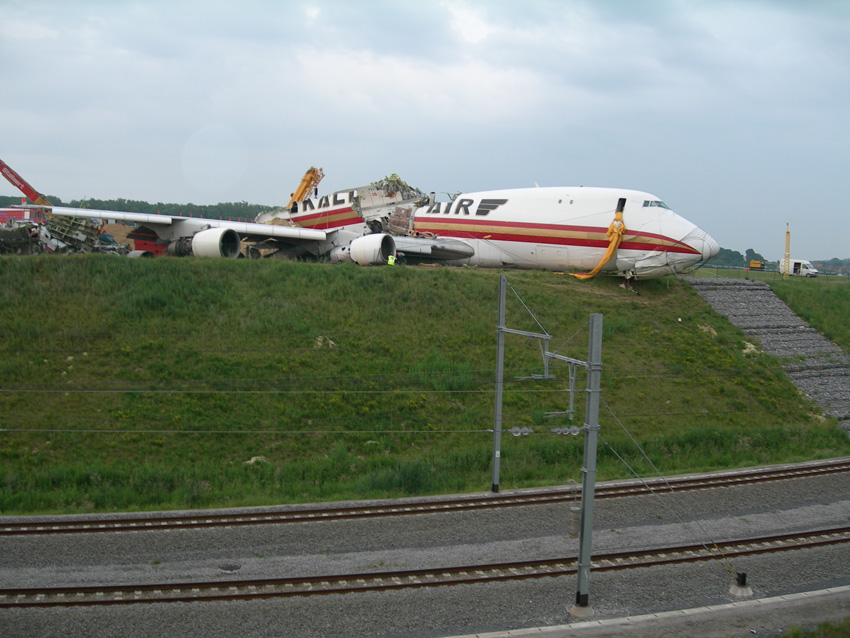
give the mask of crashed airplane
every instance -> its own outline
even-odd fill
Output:
[[[408,261],[489,267],[516,267],[578,272],[576,276],[587,277],[600,273],[632,278],[646,278],[675,274],[717,255],[720,245],[707,233],[671,210],[661,199],[646,192],[611,188],[562,187],[512,189],[459,194],[449,202],[439,202],[393,176],[364,187],[344,190],[319,197],[315,191],[317,169],[311,168],[302,180],[303,192],[285,208],[259,215],[253,223],[51,206],[43,206],[52,216],[122,221],[138,225],[131,236],[136,242],[136,254],[165,253],[176,256],[217,257],[262,256],[326,258],[334,262],[353,261],[361,265],[383,265],[402,251]]]

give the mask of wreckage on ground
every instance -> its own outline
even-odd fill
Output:
[[[128,246],[116,243],[110,234],[102,232],[100,223],[92,219],[46,216],[39,210],[35,216],[31,209],[8,209],[0,209],[0,254],[30,255],[44,253],[82,253],[97,252],[123,255],[129,252]],[[28,215],[17,215],[13,213],[28,213]]]
[[[87,217],[53,216],[52,211],[53,205],[4,162],[0,159],[0,173],[26,196],[20,207],[14,206],[0,209],[0,254],[36,254],[45,252],[64,253],[77,253],[100,252],[125,254],[130,251],[127,246],[119,245],[107,234],[101,232],[101,222]],[[33,205],[26,204],[28,198]]]
[[[316,186],[323,176],[321,169],[310,168],[286,208],[259,214],[252,223],[177,216],[45,206],[56,217],[113,220],[137,225],[128,238],[135,240],[134,256],[160,254],[214,258],[269,257],[327,259],[333,262],[352,261],[362,266],[392,264],[402,251],[408,261],[499,268],[532,268],[570,272],[582,280],[600,273],[630,278],[648,278],[680,273],[717,255],[720,246],[709,234],[672,211],[663,201],[650,193],[626,189],[578,187],[519,188],[457,194],[448,202],[437,202],[433,192],[427,195],[393,175],[363,187],[343,190],[319,197]]]
[[[322,196],[304,197],[290,203],[288,208],[262,213],[254,220],[258,223],[321,230],[326,233],[325,241],[287,245],[273,239],[252,245],[249,249],[249,256],[256,256],[253,250],[266,257],[271,256],[287,258],[306,256],[326,257],[333,263],[353,261],[361,265],[385,264],[390,256],[402,252],[409,256],[438,261],[458,260],[473,257],[473,251],[464,241],[420,235],[405,228],[395,233],[391,224],[393,217],[428,205],[434,198],[433,194],[428,195],[404,182],[398,175],[393,174],[368,185],[336,192]]]

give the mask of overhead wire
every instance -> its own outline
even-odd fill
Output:
[[[148,380],[122,383],[133,383],[135,387],[94,387],[68,383],[51,387],[43,383],[36,386],[9,386],[0,388],[2,394],[20,393],[27,394],[47,393],[60,394],[126,394],[149,395],[182,394],[187,395],[287,395],[395,395],[418,394],[490,394],[492,389],[485,387],[481,389],[393,388],[352,389],[291,387],[304,384],[332,383],[341,379],[361,385],[372,383],[383,383],[390,379],[395,383],[401,385],[414,379],[433,380],[446,380],[454,376],[490,377],[492,370],[486,370],[413,371],[406,373],[371,374],[361,377],[346,375],[299,377],[265,377],[167,380],[162,382]],[[743,410],[684,412],[630,414],[629,418],[653,417],[698,416],[763,413],[769,410]],[[642,378],[648,376],[681,376],[680,372],[668,370],[652,371],[642,368],[635,372],[620,370],[611,378]],[[564,388],[532,389],[525,388],[521,390],[504,390],[509,394],[533,394],[538,395],[566,392]],[[514,287],[508,282],[516,298],[544,334],[548,333]],[[244,387],[219,388],[220,384],[261,384],[267,386],[262,388]],[[557,348],[562,349],[588,326],[586,322]],[[138,387],[154,385],[167,383],[172,387]],[[751,374],[752,371],[730,370],[739,374]],[[374,432],[399,432],[396,430],[370,430]],[[719,374],[731,372],[720,369],[712,372]],[[289,387],[267,387],[277,384],[283,384]],[[704,368],[700,374],[704,376],[708,376]],[[221,430],[228,433],[241,431]],[[174,387],[187,384],[191,387]],[[291,432],[304,432],[300,429]]]
[[[543,327],[537,319],[535,315],[525,303],[519,294],[506,278],[505,281],[512,291],[520,303],[526,311],[532,318],[542,332],[548,336],[550,335]]]
[[[679,522],[710,554],[716,558],[727,572],[734,577],[737,576],[737,571],[723,551],[711,537],[699,520],[694,521],[704,536],[709,539],[710,547],[700,538],[682,518],[679,513],[660,497],[657,491],[652,488],[643,478],[611,445],[600,432],[599,437],[606,446],[641,483],[651,494],[657,498],[664,508],[672,514]],[[600,399],[611,416],[618,424],[666,486],[670,493],[678,497],[678,494],[659,470],[604,399]]]
[[[216,429],[163,429],[81,428],[0,428],[0,432],[15,433],[46,434],[66,433],[81,434],[200,434],[255,435],[261,434],[270,435],[340,435],[374,435],[378,434],[389,435],[422,436],[452,434],[470,434],[493,433],[492,428],[486,429],[469,429],[403,430],[395,429],[391,430],[315,429]]]

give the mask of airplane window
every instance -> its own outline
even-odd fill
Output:
[[[643,204],[644,207],[661,207],[670,210],[669,206],[666,205],[663,201],[657,200],[646,200]]]

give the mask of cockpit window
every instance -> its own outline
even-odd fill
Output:
[[[646,200],[642,203],[644,207],[659,207],[664,208],[670,210],[670,207],[666,205],[663,201],[657,200]]]

